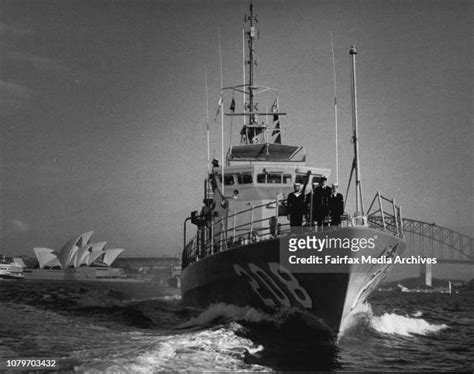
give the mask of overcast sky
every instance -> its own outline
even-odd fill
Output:
[[[126,248],[125,256],[151,256],[181,252],[183,219],[193,210],[201,209],[202,181],[206,174],[205,99],[204,69],[208,69],[211,116],[211,152],[220,159],[220,124],[213,122],[220,84],[217,29],[221,30],[225,86],[241,83],[243,15],[248,11],[247,1],[86,1],[43,1],[1,0],[0,28],[1,58],[0,81],[1,105],[1,247],[10,255],[20,254],[33,255],[32,247],[43,246],[59,249],[72,236],[95,229],[95,241],[108,241],[108,246]],[[258,61],[256,82],[279,89],[280,110],[285,112],[283,142],[306,146],[308,164],[335,169],[332,62],[329,36],[332,31],[335,47],[339,113],[340,184],[345,192],[352,159],[351,131],[349,49],[354,42],[357,48],[361,173],[366,206],[378,188],[402,205],[405,217],[429,221],[473,235],[473,88],[472,1],[347,1],[255,0],[260,38],[256,44]],[[233,124],[233,139],[237,140],[238,122]],[[271,99],[262,98],[261,107],[271,105]],[[328,182],[334,182],[334,170]],[[226,139],[230,138],[228,123]]]

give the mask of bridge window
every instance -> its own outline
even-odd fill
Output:
[[[234,175],[228,174],[230,175],[224,175],[224,184],[227,185],[234,185],[235,181],[234,180]],[[221,182],[222,182],[222,177],[220,174],[218,177]]]
[[[239,184],[251,184],[253,181],[252,175],[250,174],[240,174],[237,179]]]
[[[267,174],[267,183],[281,183],[282,177],[282,175],[280,174],[273,174],[269,173],[271,174]]]
[[[224,175],[224,185],[234,185],[235,181],[234,180],[234,176],[232,175]]]
[[[295,180],[296,183],[301,183],[303,186],[305,182],[307,177],[307,175],[305,174],[297,174]],[[312,185],[313,184],[317,183],[319,184],[321,180],[322,176],[321,175],[317,175],[312,177],[310,175],[310,181],[308,181],[308,185],[311,180]]]
[[[283,183],[286,184],[290,184],[291,182],[291,175],[289,174],[273,173],[263,173],[257,175],[257,182],[260,183],[275,184],[279,184]]]

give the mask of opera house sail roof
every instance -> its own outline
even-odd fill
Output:
[[[77,268],[83,266],[110,266],[115,260],[125,249],[105,249],[106,242],[91,243],[92,231],[81,234],[79,237],[72,238],[58,251],[48,248],[37,247],[33,249],[36,257],[39,263],[39,268],[62,268],[60,269]]]

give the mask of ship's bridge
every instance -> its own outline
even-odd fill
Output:
[[[231,165],[224,168],[224,177],[222,182],[222,168],[215,168],[216,187],[214,194],[216,217],[224,217],[231,212],[248,211],[236,217],[236,225],[251,220],[251,216],[260,223],[255,223],[255,227],[276,215],[270,203],[278,199],[284,199],[293,189],[292,184],[297,183],[306,184],[305,193],[311,192],[311,186],[320,182],[323,177],[329,177],[330,169],[312,167],[296,162],[292,163],[286,162],[261,162]],[[268,209],[250,210],[249,207],[265,205],[270,204]],[[219,203],[225,197],[227,203],[223,205]],[[282,216],[282,220],[287,219]],[[219,230],[219,226],[214,229]]]
[[[274,202],[284,200],[293,189],[293,183],[299,183],[304,186],[303,193],[308,194],[315,183],[320,183],[323,177],[329,178],[330,169],[306,166],[304,162],[288,161],[298,148],[293,146],[292,153],[288,151],[286,161],[276,157],[273,161],[266,160],[250,161],[227,165],[223,169],[219,167],[214,168],[211,178],[205,181],[205,201],[212,201],[212,235],[204,230],[204,234],[219,237],[219,233],[225,233],[232,225],[233,229],[232,238],[245,232],[261,234],[277,220],[279,224],[288,226],[289,222],[285,214],[277,219],[276,211],[278,204]],[[212,197],[207,192],[211,186]],[[255,147],[255,151],[261,151],[261,147]]]
[[[316,183],[320,183],[322,177],[328,177],[331,169],[311,167],[303,165],[294,164],[290,164],[282,162],[275,162],[269,163],[261,162],[256,164],[236,165],[228,166],[224,168],[224,186],[227,191],[231,190],[239,192],[248,191],[249,189],[259,191],[267,196],[262,196],[253,198],[250,196],[244,196],[240,195],[239,198],[243,198],[251,200],[262,198],[274,199],[277,192],[291,192],[293,183],[307,184],[308,187]],[[215,169],[217,179],[222,186],[222,168]]]
[[[320,183],[322,177],[329,177],[330,169],[306,166],[304,148],[300,146],[287,145],[272,143],[263,143],[261,144],[249,144],[233,146],[229,149],[227,164],[224,168],[224,176],[222,176],[222,168],[214,168],[220,191],[224,186],[226,198],[233,197],[232,205],[237,205],[241,202],[247,202],[261,203],[265,200],[274,200],[279,193],[287,194],[293,190],[292,185],[296,183],[306,184],[309,188],[316,183]]]

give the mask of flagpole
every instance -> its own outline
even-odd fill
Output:
[[[336,163],[336,183],[338,186],[338,122],[337,103],[336,74],[335,63],[335,59],[334,48],[332,32],[330,33],[331,45],[332,57],[333,69],[333,73],[334,95],[334,108],[335,130],[335,143]]]
[[[359,151],[357,108],[356,64],[356,56],[357,52],[354,45],[351,48],[349,53],[351,57],[351,82],[352,104],[353,144],[354,142],[354,159],[355,181],[356,189],[355,187],[356,199],[356,215],[363,215],[364,213],[362,198],[361,178],[360,174]]]
[[[211,171],[210,166],[210,138],[209,117],[209,111],[208,90],[208,84],[207,71],[207,67],[205,64],[205,79],[206,109],[207,129],[206,133],[207,139],[207,163],[208,173],[209,175]]]
[[[222,174],[222,194],[223,198],[225,196],[224,189],[225,182],[224,179],[224,170],[225,166],[224,157],[224,119],[223,100],[221,103],[221,144],[221,150],[222,164],[221,168]]]
[[[222,185],[222,196],[224,196],[224,184],[225,186],[224,177],[225,162],[224,157],[224,124],[223,101],[222,97],[223,81],[223,69],[222,56],[221,41],[220,28],[218,28],[219,55],[220,65],[220,73],[221,93],[220,91],[221,97],[220,103],[221,117],[221,163]]]
[[[245,30],[243,27],[242,32],[242,56],[243,76],[243,110],[245,114],[245,112],[245,67]],[[243,124],[245,127],[245,119],[246,115],[242,116],[243,120]]]
[[[232,144],[232,140],[233,124],[233,117],[234,119],[233,115],[230,120],[230,126],[229,141],[230,146]]]
[[[221,91],[223,87],[223,69],[222,58],[221,41],[220,28],[218,28],[218,35],[219,51],[220,69],[220,75]]]

